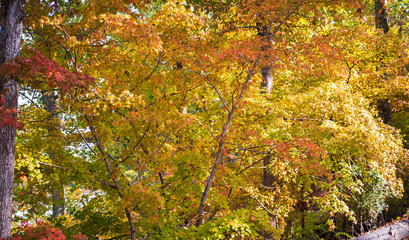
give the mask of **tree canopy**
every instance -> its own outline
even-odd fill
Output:
[[[26,0],[24,4],[25,15],[20,55],[0,66],[1,74],[15,80],[21,86],[17,121],[12,115],[17,110],[8,108],[0,101],[0,125],[17,128],[13,206],[14,211],[12,239],[295,239],[343,239],[363,232],[405,212],[409,202],[402,200],[407,193],[409,116],[408,109],[408,26],[409,1],[293,0],[278,1],[244,0],[240,1],[192,0],[103,1],[87,0]],[[388,32],[375,21],[376,14],[388,20]],[[63,207],[57,215],[51,211]],[[374,11],[379,3],[382,11]]]

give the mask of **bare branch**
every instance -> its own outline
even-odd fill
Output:
[[[251,164],[243,169],[237,173],[235,174],[238,175],[250,168],[261,162],[264,158],[264,157],[260,159]]]
[[[194,122],[195,121],[200,125],[206,128],[206,129],[210,134],[214,140],[218,143],[219,143],[219,140],[215,137],[213,133],[209,128],[209,127],[203,124],[198,120],[194,118]]]
[[[52,164],[46,163],[40,161],[38,162],[41,166],[42,165],[50,167],[57,168],[65,170],[67,170],[67,168],[60,166]]]
[[[101,181],[97,180],[94,181],[97,182],[98,182],[104,185],[114,189],[118,190],[118,189],[115,185]]]
[[[284,23],[285,22],[286,22],[293,13],[305,2],[302,0],[301,0],[297,6],[290,12],[289,12],[283,20],[284,21],[281,21],[279,25],[276,27],[271,35],[272,36],[268,36],[269,43],[270,43],[270,39],[273,38],[274,38],[275,35],[279,30]]]
[[[321,122],[326,120],[324,119],[320,119],[304,118],[283,118],[283,120],[287,120],[302,121],[317,121]]]
[[[61,109],[63,113],[67,114],[70,119],[74,125],[78,133],[82,139],[83,141],[86,145],[89,150],[90,148],[90,150],[94,155],[98,155],[97,154],[91,147],[86,139],[82,134],[78,126],[75,122],[73,118],[70,113],[65,111],[62,109]]]
[[[92,126],[89,127],[94,138],[96,144],[99,150],[103,156],[104,161],[109,174],[114,182],[119,194],[120,198],[122,198],[121,188],[119,182],[112,169],[106,156],[107,154],[108,156],[110,155],[106,153],[104,148],[98,137],[97,133],[94,127]],[[84,115],[85,118],[88,122],[89,123],[91,122],[88,116],[86,115]]]
[[[249,197],[256,201],[260,207],[261,207],[268,213],[274,216],[276,214],[274,214],[262,203],[255,197],[250,194],[251,193],[245,192],[248,193]],[[242,191],[244,191],[243,188]]]
[[[146,134],[148,131],[150,127],[150,125],[148,125],[148,126],[144,133],[138,141],[134,146],[132,149],[133,150],[135,150],[137,146],[141,143],[142,139],[146,136]],[[126,157],[120,162],[122,163],[124,162],[132,156],[133,155],[130,155]],[[136,128],[134,124],[132,122],[131,124],[134,129]]]
[[[232,31],[239,29],[257,29],[257,26],[238,26],[236,27],[224,30],[221,31],[216,33],[217,34],[222,34]]]

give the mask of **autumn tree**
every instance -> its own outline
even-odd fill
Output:
[[[65,66],[64,74],[50,73],[57,82],[51,85],[46,68],[31,78],[39,89],[51,91],[71,90],[59,95],[55,102],[55,110],[61,119],[55,119],[34,101],[20,108],[27,131],[21,132],[19,164],[32,165],[28,172],[19,168],[19,181],[23,182],[22,193],[31,182],[34,190],[47,189],[53,173],[39,170],[33,154],[42,158],[48,165],[66,176],[77,200],[67,198],[67,206],[79,200],[77,207],[68,207],[67,215],[58,223],[66,226],[65,231],[81,231],[89,237],[116,237],[172,239],[176,236],[187,239],[248,237],[295,238],[314,234],[314,225],[320,225],[328,231],[337,224],[331,222],[339,213],[356,222],[368,215],[376,215],[383,209],[385,196],[399,195],[401,183],[395,174],[395,162],[403,158],[400,136],[396,131],[378,120],[374,100],[390,91],[383,84],[375,84],[380,74],[375,67],[382,52],[380,47],[382,37],[364,19],[370,7],[359,1],[225,1],[174,1],[146,4],[135,1],[75,1],[69,2],[31,1],[27,9],[37,14],[27,14],[27,32],[31,38],[25,45],[24,56],[32,60],[29,49],[34,49],[54,60],[52,66]],[[85,92],[71,83],[84,74],[94,77]],[[48,148],[33,152],[38,147],[35,136],[41,136],[53,148],[56,158],[49,158]],[[387,41],[388,49],[395,49],[400,43],[391,38]],[[18,199],[23,202],[28,195],[22,194]],[[48,200],[38,193],[39,202]],[[52,134],[47,130],[59,124]],[[272,216],[276,222],[274,228],[270,223]],[[45,175],[40,181],[37,172]]]

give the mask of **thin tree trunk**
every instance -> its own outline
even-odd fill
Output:
[[[16,129],[11,126],[3,126],[0,130],[0,238],[10,238],[12,217],[12,199],[14,179],[14,169]],[[21,37],[21,33],[23,25],[23,17],[24,19],[22,0],[2,0],[2,22],[0,36],[0,65],[19,55]],[[6,76],[0,76],[0,94],[4,94],[5,106],[7,108],[13,108],[17,109],[19,87],[17,83]]]
[[[58,183],[57,182],[58,186],[57,187],[53,189],[52,197],[53,199],[53,217],[55,218],[66,214],[65,201],[65,196],[64,187],[62,184]]]
[[[128,208],[125,208],[126,215],[128,220],[128,223],[130,227],[131,235],[131,240],[136,240],[136,233],[135,228],[133,222],[131,213]]]
[[[265,88],[269,94],[270,93],[272,89],[273,83],[273,75],[271,69],[271,67],[266,67],[262,68],[262,76],[263,78],[260,86],[262,90],[262,92]],[[263,184],[264,186],[271,187],[275,181],[274,177],[270,172],[268,168],[268,166],[270,163],[271,156],[265,156],[263,160]]]
[[[52,191],[53,207],[53,211],[52,215],[54,218],[60,216],[65,215],[66,211],[65,206],[65,200],[64,187],[62,183],[61,184],[61,179],[58,177],[55,181],[55,186],[53,186]],[[42,95],[42,100],[44,105],[44,109],[53,117],[50,118],[54,118],[56,114],[55,105],[56,97],[55,92],[51,91],[49,92],[44,92]],[[47,128],[49,135],[52,135],[56,128],[52,126],[51,126]],[[49,158],[53,160],[55,156],[52,152],[48,151]]]
[[[273,77],[272,70],[270,66],[267,66],[262,68],[262,81],[260,85],[261,91],[263,93],[271,93],[273,84]],[[268,155],[263,158],[263,186],[270,187],[268,188],[272,187],[276,180],[273,174],[271,174],[268,167],[270,163],[271,158],[272,157]],[[277,217],[269,213],[270,222],[270,226],[274,228],[278,228],[277,221]],[[272,239],[272,235],[266,232],[265,231],[264,236],[263,236],[265,240]]]
[[[375,25],[377,29],[382,29],[385,34],[389,31],[388,20],[388,18],[385,6],[385,0],[374,0],[375,6],[374,12],[375,20]],[[392,115],[391,117],[392,112],[391,107],[389,103],[389,99],[380,99],[379,101],[378,99],[378,104],[377,108],[380,116],[384,123],[390,125],[391,125]],[[382,66],[382,61],[381,64]]]
[[[266,41],[267,45],[262,48],[262,51],[266,50],[270,45],[276,34],[279,30],[285,21],[298,10],[303,3],[303,0],[301,0],[294,8],[290,5],[288,9],[287,8],[288,12],[284,18],[274,29],[270,29],[271,27],[266,26],[262,26],[262,22],[257,24],[258,32],[258,36],[262,37]],[[273,72],[272,74],[273,69],[270,63],[262,68],[262,81],[260,86],[261,90],[261,93],[271,93],[273,85]],[[270,156],[266,156],[263,160],[263,186],[271,187],[275,181],[274,176],[269,172],[268,167],[270,163]],[[275,228],[278,228],[277,217],[269,213],[270,221],[270,225]],[[271,239],[271,234],[264,233],[264,239]]]
[[[271,157],[269,156],[265,156],[263,160],[263,186],[269,187],[267,188],[270,189],[276,181],[276,180],[273,174],[271,174],[268,168],[269,163],[270,165],[270,161]],[[270,226],[276,229],[278,228],[278,225],[277,216],[273,215],[269,213],[270,222]],[[272,239],[272,235],[266,232],[264,234],[264,238],[265,240]]]
[[[224,139],[227,133],[234,114],[243,97],[245,91],[250,80],[254,73],[254,71],[258,64],[260,58],[259,56],[255,62],[254,61],[253,67],[249,72],[244,83],[239,96],[236,102],[230,110],[227,119],[220,136],[220,140],[217,154],[210,174],[208,178],[203,192],[198,210],[199,217],[196,223],[196,226],[199,226],[204,223],[204,209],[205,205],[211,186],[212,182],[214,178],[219,164],[221,160],[224,146]]]
[[[270,29],[271,27],[266,26],[262,26],[261,23],[257,24],[258,28],[258,36],[263,37],[268,44],[264,47],[268,48],[275,37],[276,33],[280,30],[281,26],[299,9],[304,2],[305,1],[301,0],[294,8],[291,4],[288,8],[286,12],[288,11],[284,18],[274,29]],[[262,81],[260,86],[262,94],[267,92],[271,93],[273,85],[273,71],[272,64],[270,63],[262,68]],[[276,181],[275,177],[272,175],[268,169],[268,165],[270,164],[271,156],[266,156],[263,160],[263,186],[271,187]],[[270,225],[274,228],[278,228],[277,216],[273,215],[269,213],[270,221]],[[264,233],[264,239],[270,239],[273,237],[268,233]],[[262,49],[263,52],[266,49]]]
[[[121,200],[123,197],[123,195],[121,191],[122,189],[121,185],[119,183],[118,179],[114,173],[114,172],[109,162],[108,158],[112,159],[112,155],[111,157],[105,150],[98,136],[96,129],[91,125],[91,121],[89,117],[90,116],[84,115],[86,121],[90,124],[89,128],[90,128],[92,134],[98,149],[102,155],[103,156],[106,167],[111,178],[115,184],[115,185],[110,186],[117,190],[118,194]],[[132,215],[128,208],[124,208],[125,211],[131,233],[130,232],[131,240],[136,240],[136,233],[135,228],[133,222]]]

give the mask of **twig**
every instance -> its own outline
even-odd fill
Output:
[[[52,164],[46,163],[40,161],[38,162],[41,166],[42,165],[50,167],[59,168],[60,169],[67,170],[67,168],[60,166]]]
[[[98,182],[104,185],[112,188],[118,190],[118,189],[115,185],[101,181],[97,180],[94,181],[97,182]]]
[[[150,162],[153,158],[160,150],[164,145],[166,142],[171,132],[170,131],[161,145],[159,147],[152,155],[149,159],[143,166],[147,166],[145,165]],[[132,187],[136,182],[139,178],[140,176],[139,172],[138,174],[132,182],[131,182],[130,186],[132,189]]]

